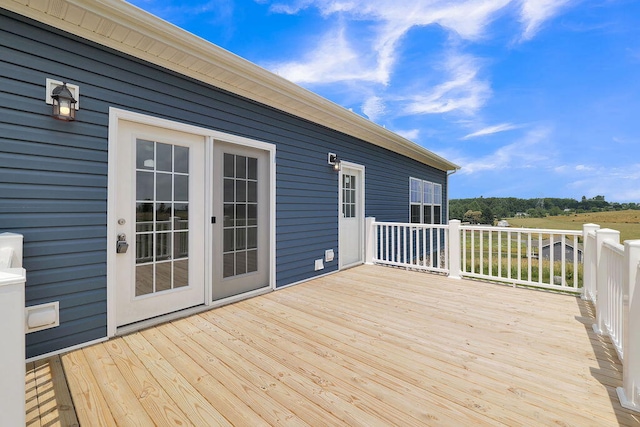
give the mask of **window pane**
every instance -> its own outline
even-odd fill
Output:
[[[232,179],[224,179],[224,202],[226,203],[230,202],[234,202],[234,180]]]
[[[188,204],[179,203],[174,206],[174,229],[179,230],[186,230],[189,228],[188,225],[189,214],[188,209]]]
[[[410,208],[410,222],[413,223],[420,223],[421,221],[421,217],[420,213],[421,207],[420,205],[411,205]]]
[[[253,225],[257,225],[257,205],[253,204],[249,204],[248,206],[247,204],[247,225],[251,226]]]
[[[167,144],[157,143],[156,146],[156,170],[163,171],[171,172],[173,163],[172,146]]]
[[[246,229],[244,228],[236,228],[236,250],[242,250],[246,249]]]
[[[180,173],[189,173],[189,149],[186,147],[174,146],[174,171]]]
[[[224,207],[224,214],[223,227],[233,227],[235,224],[235,212],[234,205],[232,204],[225,204]]]
[[[422,181],[414,178],[410,178],[410,203],[421,203],[422,201]]]
[[[175,175],[174,178],[175,181],[174,198],[175,201],[188,201],[189,199],[188,176],[184,175]]]
[[[244,156],[236,156],[236,177],[239,178],[246,178],[246,157]]]
[[[441,206],[439,206],[437,205],[433,207],[434,213],[434,219],[433,223],[436,224],[440,224],[442,223],[441,218]]]
[[[423,201],[424,204],[433,204],[433,183],[425,181],[423,184],[423,188],[424,192]]]
[[[172,201],[173,190],[172,187],[172,175],[165,173],[156,173],[156,201]]]
[[[174,276],[173,287],[176,288],[188,286],[188,260],[182,260],[174,262]]]
[[[247,251],[247,272],[253,272],[258,270],[257,259],[257,250]]]
[[[234,276],[235,271],[234,266],[235,254],[233,253],[229,253],[231,254],[225,254],[223,257],[223,277],[227,277]]]
[[[247,182],[243,180],[237,180],[236,183],[236,202],[246,202],[246,184]]]
[[[238,275],[246,273],[246,252],[242,251],[243,252],[237,252],[236,255],[236,275]]]
[[[424,213],[423,222],[425,224],[432,224],[432,212],[431,210],[432,206],[430,205],[425,205],[423,215]]]
[[[171,258],[171,233],[156,233],[156,260],[158,261],[167,260]]]
[[[154,265],[149,263],[149,265],[136,266],[136,296],[146,295],[153,292],[153,277]]]
[[[142,201],[147,200],[154,200],[154,172],[136,172],[136,200]]]
[[[162,291],[171,289],[172,275],[172,262],[166,262],[164,263],[156,263],[156,291]]]
[[[153,245],[154,236],[151,232],[150,234],[136,234],[136,264],[148,263],[153,261],[154,252]]]
[[[246,224],[246,213],[247,209],[245,204],[240,204],[236,205],[236,226],[245,226]]]
[[[188,257],[189,253],[188,232],[176,232],[174,235],[174,244],[175,250],[173,258],[175,259],[184,258]]]
[[[153,231],[153,210],[153,203],[137,203],[136,208],[136,232],[144,232]]]
[[[172,229],[171,216],[172,216],[171,209],[172,208],[171,204],[160,203],[156,205],[156,219],[155,217],[156,225],[156,231],[168,231]]]
[[[257,247],[257,227],[249,227],[247,230],[247,249],[256,249]]]
[[[434,184],[434,204],[442,204],[442,185],[440,184]]]
[[[257,158],[250,158],[252,157],[248,158],[247,177],[250,179],[256,180],[257,178]]]
[[[250,202],[257,202],[257,182],[249,181],[247,183],[247,201]]]
[[[223,251],[226,252],[230,252],[235,250],[234,239],[234,229],[225,229],[223,233],[224,234],[223,238],[224,242],[223,243]]]
[[[137,140],[136,147],[136,169],[143,169],[154,170],[154,158],[155,160],[154,151],[154,142],[150,141],[142,140]]]
[[[235,175],[234,171],[235,159],[233,155],[229,154],[224,154],[223,163],[224,177],[229,177],[233,178]]]

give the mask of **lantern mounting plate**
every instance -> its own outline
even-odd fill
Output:
[[[55,80],[47,78],[46,81],[46,103],[51,105],[53,104],[53,100],[51,96],[52,92],[55,88],[64,84],[62,81]],[[75,106],[75,110],[79,110],[79,86],[67,83],[66,84],[67,87],[76,101]]]

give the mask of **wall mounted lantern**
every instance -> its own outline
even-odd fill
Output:
[[[328,164],[332,166],[334,171],[340,171],[341,167],[341,162],[337,155],[334,153],[328,153]]]
[[[46,81],[46,102],[52,105],[52,116],[57,119],[65,121],[74,121],[76,112],[79,108],[79,88],[75,85],[67,85],[66,83],[48,79]]]

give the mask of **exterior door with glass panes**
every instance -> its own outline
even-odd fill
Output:
[[[119,123],[115,185],[117,189],[116,210],[118,240],[125,241],[129,244],[127,251],[116,253],[116,325],[122,326],[204,303],[205,201],[205,137],[122,121]]]
[[[364,171],[363,166],[347,165],[343,162],[339,176],[339,249],[338,253],[339,261],[339,268],[347,267],[353,265],[363,263],[364,243]]]
[[[215,301],[269,287],[270,266],[269,261],[270,239],[269,226],[270,221],[269,196],[269,153],[263,150],[214,141],[214,150],[213,171],[214,175],[213,192],[213,273],[212,296]]]

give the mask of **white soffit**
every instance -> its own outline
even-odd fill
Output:
[[[22,15],[111,48],[288,113],[303,118],[401,154],[444,171],[460,169],[456,165],[420,146],[326,99],[192,34],[181,29],[122,0],[9,0],[2,3],[2,7]]]

